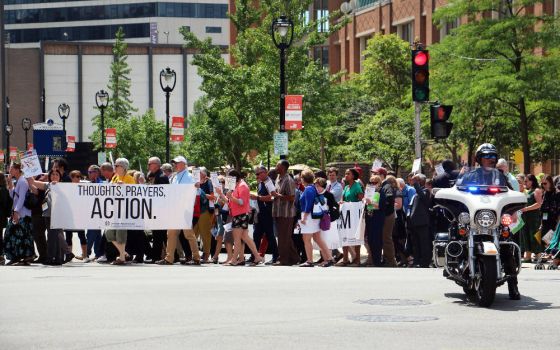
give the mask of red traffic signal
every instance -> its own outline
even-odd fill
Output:
[[[429,100],[429,54],[427,50],[412,50],[412,93],[414,102],[425,102]]]
[[[438,104],[430,106],[431,134],[432,138],[437,139],[444,139],[448,137],[453,127],[453,123],[448,122],[453,108],[453,106],[449,105],[436,105]]]

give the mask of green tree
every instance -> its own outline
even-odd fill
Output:
[[[111,73],[108,87],[110,99],[110,103],[106,111],[106,116],[111,119],[125,119],[131,116],[132,112],[139,111],[133,105],[130,95],[130,89],[131,81],[129,76],[131,71],[127,61],[128,57],[127,52],[127,45],[124,39],[125,35],[122,27],[119,27],[115,35],[115,42],[112,49],[113,57],[113,61],[111,65]]]
[[[112,151],[114,157],[127,157],[132,167],[137,169],[141,166],[146,170],[147,159],[151,156],[158,156],[162,158],[165,153],[165,124],[161,121],[156,120],[153,110],[146,111],[143,115],[133,116],[137,109],[133,106],[130,96],[130,89],[131,81],[129,76],[131,70],[127,62],[127,45],[124,40],[124,32],[120,27],[116,34],[113,50],[113,61],[111,65],[111,73],[108,86],[109,94],[109,103],[104,116],[104,128],[115,128],[117,132],[117,147]],[[101,149],[101,122],[99,114],[93,121],[97,128],[91,137],[97,150]]]
[[[197,159],[204,157],[211,163],[230,164],[239,169],[248,164],[248,155],[256,152],[265,153],[270,149],[273,133],[278,127],[279,51],[274,45],[270,36],[270,29],[273,19],[284,13],[294,21],[294,43],[287,53],[287,77],[288,94],[304,94],[305,126],[310,128],[321,123],[321,119],[329,109],[329,91],[334,83],[328,73],[309,57],[309,50],[315,45],[325,42],[332,31],[337,30],[340,25],[333,25],[330,32],[316,32],[317,23],[307,23],[302,15],[312,1],[262,1],[258,7],[251,0],[236,0],[236,13],[230,15],[238,34],[236,44],[229,49],[235,64],[224,61],[222,50],[212,44],[211,40],[200,40],[192,32],[182,31],[187,47],[199,49],[200,54],[195,55],[193,62],[202,78],[201,90],[207,94],[191,118],[186,149]],[[203,156],[211,143],[217,156],[213,159]],[[300,135],[293,131],[289,138],[297,139]],[[212,140],[201,144],[200,139]]]
[[[524,154],[524,170],[527,174],[531,168],[531,140],[535,134],[539,120],[549,120],[559,112],[558,96],[560,92],[555,78],[560,74],[560,67],[556,49],[559,43],[558,30],[558,17],[535,14],[534,8],[535,4],[546,4],[545,0],[450,0],[448,5],[438,9],[434,17],[435,22],[449,22],[467,18],[468,22],[461,25],[440,44],[447,55],[439,57],[440,69],[453,69],[456,74],[449,80],[445,81],[448,87],[460,87],[462,99],[470,99],[471,104],[465,114],[477,120],[488,116],[507,120],[503,122],[509,126],[509,117],[512,117],[513,128],[518,130],[520,143]],[[468,70],[460,71],[457,66],[475,66]],[[478,105],[482,108],[475,114]],[[460,61],[474,61],[467,64]],[[473,96],[479,101],[471,101]],[[466,117],[465,124],[470,121]]]

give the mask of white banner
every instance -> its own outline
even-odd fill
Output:
[[[355,246],[364,244],[365,223],[363,219],[364,205],[362,202],[345,202],[340,207],[340,217],[336,222],[340,239],[342,246]]]
[[[51,228],[57,228],[78,230],[89,229],[129,229],[134,230],[191,229],[196,192],[194,185],[177,184],[173,185],[156,185],[152,186],[142,185],[93,184],[83,183],[77,184],[59,183],[51,187],[52,198],[51,219]]]

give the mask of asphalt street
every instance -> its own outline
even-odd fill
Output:
[[[488,310],[468,303],[460,287],[442,277],[442,271],[437,269],[329,268],[269,267],[180,266],[131,265],[115,266],[74,262],[62,267],[0,267],[0,349],[353,349],[533,349],[537,347],[554,348],[558,346],[560,323],[560,271],[537,271],[525,267],[520,276],[521,301],[509,301],[506,286],[499,288],[494,305]]]

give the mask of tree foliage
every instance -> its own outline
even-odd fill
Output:
[[[536,15],[533,6],[546,1],[540,0],[505,0],[501,1],[483,0],[450,0],[448,5],[438,9],[434,17],[435,21],[451,22],[466,17],[469,22],[463,23],[440,43],[434,47],[434,70],[441,79],[433,79],[440,94],[461,105],[458,120],[460,125],[471,129],[465,140],[471,150],[476,138],[486,137],[485,141],[494,141],[510,145],[521,145],[524,155],[524,171],[529,173],[532,161],[531,142],[536,140],[540,122],[552,122],[560,109],[558,98],[560,92],[558,84],[548,77],[557,76],[560,72],[559,58],[556,49],[559,43],[558,18],[554,16]],[[540,142],[545,142],[546,138],[540,138]]]

